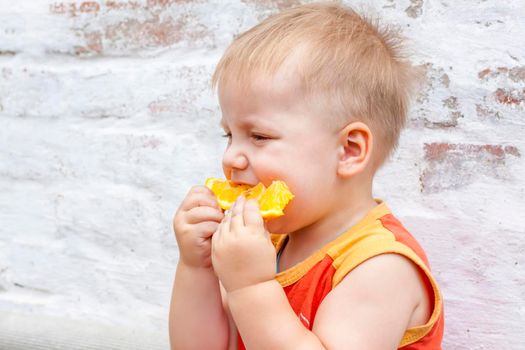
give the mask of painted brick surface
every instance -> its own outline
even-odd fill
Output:
[[[214,0],[26,1],[0,1],[0,310],[27,312],[37,315],[57,315],[109,324],[167,332],[166,324],[171,285],[178,255],[170,220],[190,185],[202,183],[207,176],[220,175],[220,157],[224,142],[220,137],[218,104],[208,84],[214,66],[231,38],[271,13],[306,1],[265,0],[223,1]],[[378,175],[375,196],[384,198],[426,249],[445,296],[447,316],[444,349],[525,349],[525,238],[525,182],[525,52],[523,48],[525,8],[524,1],[471,0],[467,1],[409,0],[344,1],[399,25],[410,40],[414,61],[427,76],[416,98],[398,151]]]

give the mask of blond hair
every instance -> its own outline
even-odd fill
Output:
[[[257,73],[273,76],[291,55],[301,49],[307,49],[307,55],[303,55],[296,68],[305,90],[305,95],[319,97],[328,111],[335,116],[336,125],[344,125],[352,121],[363,121],[372,129],[379,151],[374,160],[374,169],[379,168],[397,147],[400,133],[406,123],[408,105],[419,73],[403,56],[399,32],[388,27],[380,27],[377,22],[360,15],[348,7],[333,3],[318,3],[291,8],[268,18],[236,38],[228,48],[217,66],[212,79],[213,88],[233,81],[246,89]]]

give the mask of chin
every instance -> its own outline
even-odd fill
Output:
[[[280,234],[289,233],[283,230],[287,227],[284,224],[284,217],[278,217],[280,218],[275,218],[270,220],[266,222],[266,229],[272,234]]]
[[[285,215],[274,219],[268,220],[266,224],[266,228],[270,233],[275,234],[287,234],[293,232],[296,228],[294,226],[290,216],[289,216]]]

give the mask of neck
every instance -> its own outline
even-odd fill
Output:
[[[326,215],[323,219],[316,222],[308,226],[289,234],[289,238],[286,249],[289,258],[293,264],[300,262],[325,245],[356,224],[368,214],[377,204],[372,195],[372,191],[371,186],[358,186],[361,190],[350,195],[342,196],[336,200],[337,206],[330,211],[330,215]],[[343,190],[338,193],[345,193]]]

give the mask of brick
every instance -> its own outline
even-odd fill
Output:
[[[178,45],[197,46],[208,46],[214,44],[214,33],[207,28],[205,21],[214,21],[214,18],[206,18],[205,11],[196,11],[195,6],[206,6],[205,1],[161,0],[150,0],[146,2],[130,1],[111,1],[55,2],[50,5],[49,10],[52,15],[63,17],[70,21],[70,28],[77,42],[69,53],[81,56],[119,55],[162,48],[170,48]]]
[[[510,90],[498,88],[494,94],[498,102],[504,105],[513,105],[517,106],[523,104],[525,100],[525,87],[522,91],[514,90]]]
[[[525,110],[525,66],[498,66],[484,68],[478,72],[478,78],[480,82],[480,86],[485,88],[486,93],[482,98],[482,103],[476,103],[476,114],[481,121],[488,121],[500,123],[510,123],[522,125],[523,121],[523,116],[519,111]]]
[[[421,193],[431,193],[440,192],[444,190],[457,189],[467,186],[475,181],[479,175],[484,175],[496,178],[506,178],[507,174],[506,168],[508,158],[521,158],[521,153],[517,147],[512,145],[499,145],[487,144],[483,145],[469,144],[429,143],[424,145],[424,159],[426,163],[426,167],[421,171],[420,178]]]
[[[432,63],[427,63],[419,66],[426,78],[416,97],[416,106],[409,122],[409,127],[423,127],[433,129],[447,129],[457,127],[460,119],[464,118],[461,108],[461,104],[459,99],[456,95],[451,95],[450,86],[450,78],[447,72],[444,68],[436,66]],[[434,110],[436,102],[446,108],[439,110]]]
[[[525,66],[516,66],[511,68],[505,67],[498,67],[495,69],[486,68],[478,73],[478,78],[485,81],[499,77],[501,75],[509,78],[511,81],[519,83],[521,82],[525,82]]]
[[[76,2],[56,2],[51,4],[49,8],[52,14],[62,15],[66,15],[71,17],[75,17],[81,14],[97,14],[100,10],[101,6],[99,2],[95,1],[85,1],[80,3]]]
[[[478,78],[480,79],[484,79],[488,76],[489,76],[492,71],[488,68],[487,68],[483,70],[478,73]]]

